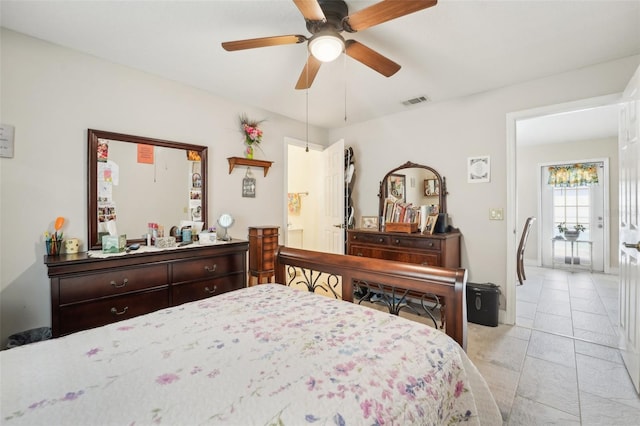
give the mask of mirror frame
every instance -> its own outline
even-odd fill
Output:
[[[201,161],[202,193],[202,219],[204,223],[203,228],[206,228],[206,223],[208,219],[207,198],[207,173],[208,169],[207,162],[207,147],[205,146],[184,143],[105,131],[88,129],[88,165],[87,169],[88,177],[88,196],[87,203],[88,237],[87,246],[89,250],[101,249],[102,245],[98,238],[98,216],[97,211],[98,207],[97,162],[98,139],[107,139],[115,141],[164,147],[184,150],[187,151],[196,151],[200,153]],[[135,243],[147,244],[142,238],[135,239],[127,239],[127,245]]]
[[[379,223],[379,230],[383,225],[383,218],[386,194],[387,194],[387,184],[389,176],[401,170],[409,168],[420,168],[425,169],[433,173],[435,177],[438,181],[440,186],[439,199],[439,213],[447,213],[446,202],[446,196],[448,193],[446,187],[446,179],[439,174],[436,170],[428,166],[407,161],[406,163],[389,171],[383,178],[379,186],[379,191],[378,195],[379,199],[379,210],[378,217],[380,218]]]

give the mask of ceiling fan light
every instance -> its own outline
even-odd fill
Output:
[[[327,34],[315,36],[309,41],[309,49],[312,55],[317,59],[323,62],[330,62],[338,58],[345,48],[344,40],[339,34]]]

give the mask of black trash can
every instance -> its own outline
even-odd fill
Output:
[[[477,324],[495,327],[498,326],[499,308],[499,297],[501,293],[499,286],[491,283],[481,284],[468,282],[466,287],[467,309],[467,318],[468,322],[472,322]]]
[[[19,346],[40,341],[51,339],[52,335],[51,328],[49,327],[40,327],[13,334],[8,339],[7,349],[13,348]]]

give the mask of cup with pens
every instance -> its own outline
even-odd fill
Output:
[[[61,254],[61,250],[63,239],[63,232],[59,232],[62,227],[64,223],[64,217],[58,217],[55,222],[54,226],[55,230],[53,233],[49,234],[49,232],[44,233],[45,238],[46,250],[47,255],[57,255]]]

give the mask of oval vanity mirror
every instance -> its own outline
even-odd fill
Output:
[[[446,180],[432,167],[411,162],[406,163],[393,169],[386,174],[380,183],[379,198],[379,210],[380,226],[387,222],[394,222],[393,218],[387,216],[391,210],[387,208],[387,204],[400,203],[410,204],[415,207],[427,206],[430,213],[446,214]]]
[[[207,222],[207,147],[203,146],[89,129],[88,134],[88,204],[87,213],[89,229],[88,242],[89,249],[101,249],[101,237],[106,231],[105,223],[115,223],[118,235],[127,235],[127,244],[145,242],[143,235],[148,233],[148,223],[155,223],[164,227],[165,235],[169,235],[170,229],[184,221]]]
[[[228,234],[228,228],[232,226],[234,222],[234,218],[229,214],[225,213],[218,218],[217,222],[219,226],[223,229],[223,232],[222,237],[219,237],[220,240],[225,241],[229,241],[232,239],[231,238]]]

